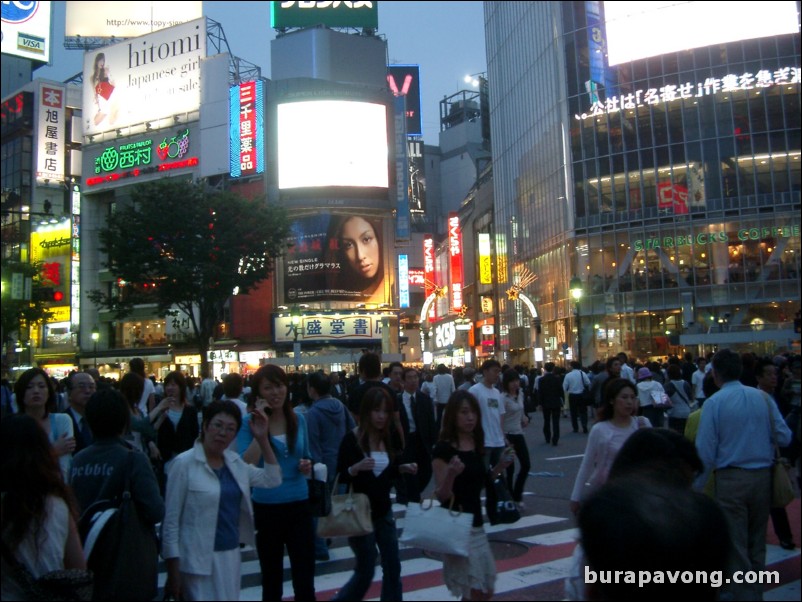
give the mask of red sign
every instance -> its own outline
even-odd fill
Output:
[[[435,286],[434,248],[433,237],[431,234],[425,234],[423,242],[424,268],[424,287],[425,297],[428,298],[434,292]],[[429,313],[429,320],[435,319],[435,306],[433,303]]]
[[[448,219],[449,251],[450,257],[451,279],[451,307],[453,312],[459,312],[463,304],[463,278],[462,245],[461,232],[459,224],[459,218],[457,212],[450,212]]]
[[[680,185],[673,185],[670,183],[657,183],[658,204],[658,208],[671,210],[676,214],[685,214],[689,213],[688,204],[688,189]]]

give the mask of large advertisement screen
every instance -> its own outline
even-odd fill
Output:
[[[160,1],[140,2],[110,2],[106,3],[73,1],[66,2],[65,32],[66,37],[81,36],[85,38],[100,37],[132,38],[201,18],[203,14],[201,1],[186,0],[181,2],[164,2]]]
[[[704,47],[734,41],[798,33],[797,5],[796,1],[732,2],[721,3],[702,1],[678,2],[674,0],[664,0],[649,2],[633,2],[628,1],[604,1],[604,8],[608,62],[610,66],[677,51]]]
[[[328,187],[360,187],[389,188],[388,162],[389,158],[387,112],[387,106],[377,103],[339,100],[320,100],[285,103],[277,105],[278,167],[278,185],[280,189]]]
[[[1,49],[2,53],[42,62],[50,62],[51,26],[51,1],[29,1],[25,2],[15,1],[13,2],[2,2],[2,38]]]
[[[331,214],[327,213],[299,218],[292,223],[288,249],[284,259],[284,300],[287,304],[308,301],[338,300],[359,303],[389,303],[390,278],[387,263],[387,246],[384,220],[352,214]]]
[[[88,136],[173,115],[181,115],[198,109],[200,105],[200,60],[206,56],[206,19],[199,19],[191,22],[87,53],[84,58],[83,82],[83,111],[84,135]]]

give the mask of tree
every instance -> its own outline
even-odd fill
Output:
[[[210,190],[203,184],[180,179],[165,179],[136,186],[132,193],[132,203],[111,213],[105,226],[99,232],[100,250],[108,256],[105,265],[118,280],[110,292],[91,291],[88,296],[99,307],[113,310],[117,319],[126,318],[138,304],[156,304],[158,316],[173,316],[176,308],[188,316],[192,329],[191,334],[205,368],[209,342],[223,318],[225,305],[232,294],[249,292],[272,273],[275,258],[281,255],[289,229],[285,210],[268,205],[264,199],[248,200],[234,193]]]
[[[19,332],[18,339],[22,337],[31,327],[47,319],[52,315],[45,303],[46,299],[40,294],[43,289],[41,279],[41,263],[33,263],[21,262],[2,258],[2,303],[0,307],[0,320],[2,331],[2,343],[5,344],[11,341],[13,335]],[[22,284],[22,289],[17,296],[12,293],[14,276],[16,273]],[[30,281],[30,291],[26,300],[25,287],[25,281]]]

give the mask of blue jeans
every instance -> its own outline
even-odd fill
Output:
[[[380,601],[402,600],[402,591],[401,572],[396,524],[391,510],[386,516],[373,520],[374,532],[367,535],[348,538],[349,544],[354,553],[356,564],[354,573],[347,583],[331,600],[362,600],[371,585],[375,572],[377,553],[380,553],[383,576]]]

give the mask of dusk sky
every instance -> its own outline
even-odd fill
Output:
[[[439,102],[443,97],[471,87],[463,82],[464,75],[486,71],[483,4],[479,1],[445,2],[379,1],[379,33],[387,38],[390,63],[419,64],[421,68],[422,108],[424,139],[427,144],[436,144],[439,130]],[[261,67],[263,76],[270,78],[270,42],[276,36],[270,27],[269,2],[203,1],[205,15],[221,24],[233,54]],[[63,80],[82,70],[82,51],[64,49],[65,2],[54,2],[54,28],[53,59],[52,66],[43,67],[34,72],[34,77]]]

